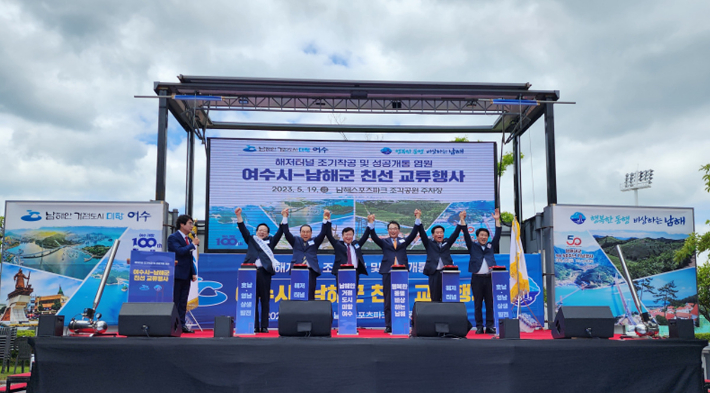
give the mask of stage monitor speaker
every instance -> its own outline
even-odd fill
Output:
[[[610,306],[562,306],[558,311],[551,329],[553,338],[609,338],[613,337],[614,331],[614,326],[616,321],[611,312]]]
[[[415,302],[412,312],[412,337],[466,337],[471,327],[471,323],[469,322],[465,303],[459,302]]]
[[[38,323],[37,336],[63,336],[64,328],[64,315],[53,315],[49,314],[47,315],[40,315]]]
[[[504,339],[520,339],[520,324],[518,319],[509,319],[499,319],[499,338]]]
[[[280,302],[279,308],[278,329],[280,336],[331,336],[331,328],[333,319],[332,310],[332,305],[330,301],[289,301],[285,300]]]
[[[182,333],[182,328],[175,305],[171,302],[167,303],[123,303],[119,315],[118,321],[119,335],[127,336],[174,337],[180,337]]]
[[[233,337],[234,330],[235,326],[234,318],[230,316],[216,316],[214,322],[214,337]]]
[[[695,337],[693,319],[668,319],[669,338],[690,339],[694,339]]]

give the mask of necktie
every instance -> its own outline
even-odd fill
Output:
[[[397,240],[396,238],[392,238],[393,246],[396,251],[397,245]]]
[[[346,244],[347,250],[347,255],[348,259],[347,262],[348,264],[352,264],[351,247],[349,244]]]
[[[187,236],[185,236],[185,241],[188,246],[190,244],[189,237]]]

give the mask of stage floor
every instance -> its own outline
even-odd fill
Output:
[[[561,392],[607,393],[614,392],[701,392],[702,386],[701,352],[708,342],[699,340],[615,340],[595,339],[549,340],[548,332],[539,333],[540,339],[496,340],[485,334],[481,339],[410,338],[406,339],[379,338],[370,335],[385,335],[380,329],[365,329],[358,338],[323,338],[277,337],[276,331],[247,338],[211,338],[211,331],[187,335],[183,338],[129,337],[125,338],[41,337],[31,339],[37,357],[31,385],[38,392],[76,392],[90,388],[101,393],[146,391],[155,392],[189,391],[194,392],[457,392],[498,392],[502,393]]]

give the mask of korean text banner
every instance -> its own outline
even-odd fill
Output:
[[[163,225],[167,206],[161,202],[69,202],[7,201],[6,205],[5,236],[3,240],[2,269],[0,299],[6,306],[1,318],[3,324],[16,325],[34,325],[41,314],[58,314],[66,316],[65,323],[88,307],[92,306],[108,257],[108,253],[115,239],[121,240],[98,310],[109,325],[116,324],[121,304],[127,300],[129,276],[129,266],[126,262],[132,250],[162,251]]]
[[[215,316],[224,315],[235,316],[237,305],[237,273],[244,258],[244,254],[220,254],[201,254],[200,260],[201,264],[198,281],[199,289],[199,307],[192,311],[201,327],[212,328]],[[384,300],[382,276],[378,273],[382,255],[365,255],[365,261],[369,275],[360,275],[355,302],[358,327],[384,327]],[[521,302],[520,318],[528,329],[542,328],[544,311],[542,285],[542,271],[540,254],[526,254],[530,284],[530,292]],[[275,257],[281,263],[272,279],[271,285],[269,327],[274,328],[278,327],[279,306],[281,301],[291,299],[290,277],[287,272],[290,265],[291,255],[281,254]],[[338,326],[338,292],[335,277],[332,273],[333,255],[323,254],[318,257],[323,274],[317,278],[315,300],[331,300],[334,318],[333,327]],[[426,255],[409,255],[409,304],[407,309],[410,316],[414,301],[430,301],[430,296],[427,277],[423,273]],[[472,274],[467,271],[469,259],[469,255],[457,254],[452,256],[454,264],[461,270],[458,288],[460,301],[466,304],[469,319],[474,323],[474,305],[470,287]],[[509,267],[509,254],[495,254],[496,264]],[[511,302],[512,318],[517,311],[517,305]]]
[[[333,230],[336,234],[346,227],[354,227],[356,237],[363,233],[368,213],[376,215],[378,229],[385,230],[384,224],[395,219],[401,224],[405,233],[414,223],[413,211],[418,208],[423,212],[422,220],[427,228],[440,224],[448,231],[454,230],[460,210],[468,211],[467,221],[475,226],[491,226],[493,222],[489,217],[495,206],[495,143],[442,143],[344,142],[226,139],[211,138],[209,143],[207,247],[209,251],[225,251],[244,250],[246,246],[236,227],[235,207],[241,207],[247,228],[252,234],[260,223],[268,224],[272,234],[276,232],[283,208],[290,207],[289,225],[297,230],[302,224],[309,224],[317,232],[324,208],[332,211]],[[289,249],[284,239],[276,249]],[[460,242],[453,249],[463,248]]]
[[[694,230],[694,216],[692,208],[612,206],[557,205],[552,207],[554,231],[555,305],[592,306],[608,305],[620,323],[625,323],[638,312],[632,300],[631,294],[622,273],[623,269],[616,245],[620,247],[642,305],[643,311],[647,311],[663,325],[668,318],[698,318],[696,272],[694,259],[675,262],[674,253],[683,246],[685,240]]]

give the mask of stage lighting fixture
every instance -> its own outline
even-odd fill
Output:
[[[402,107],[402,102],[400,101],[392,101],[391,103],[391,107],[394,109],[401,109]]]
[[[238,102],[240,105],[244,105],[249,104],[249,99],[245,97],[239,97]]]

